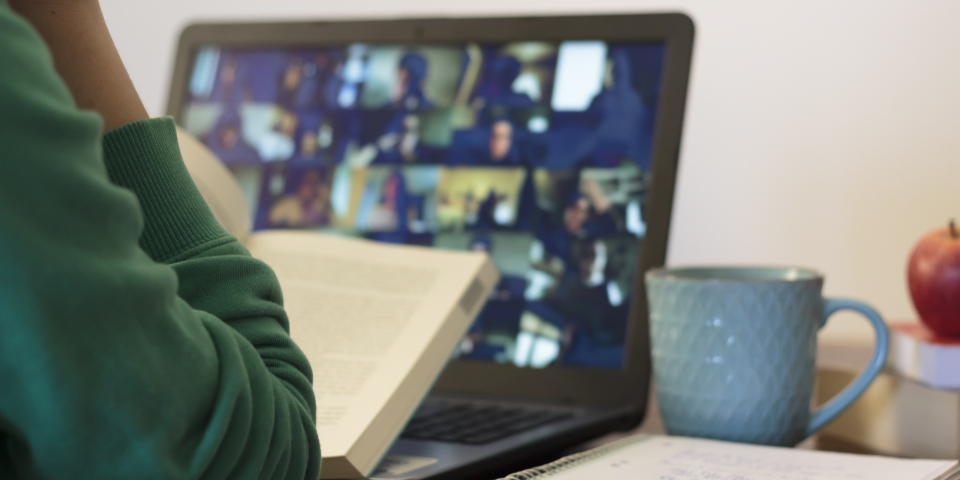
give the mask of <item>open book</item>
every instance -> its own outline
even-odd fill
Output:
[[[181,150],[192,177],[220,223],[246,245],[254,256],[272,266],[280,282],[291,325],[291,335],[312,364],[317,402],[317,422],[323,458],[321,478],[340,479],[364,477],[373,470],[425,396],[500,277],[490,259],[483,253],[438,251],[419,247],[388,245],[303,231],[264,231],[251,233],[252,215],[239,187],[230,173],[200,142],[178,131]]]
[[[572,480],[950,480],[958,478],[958,461],[919,460],[857,455],[742,444],[691,438],[642,435],[628,438],[585,452],[569,456],[549,464],[509,476],[501,480],[531,480],[535,479]]]

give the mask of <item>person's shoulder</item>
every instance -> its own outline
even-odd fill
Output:
[[[39,34],[27,20],[13,12],[4,0],[0,0],[0,106],[0,113],[9,112],[20,103],[31,100],[36,96],[54,96],[50,100],[63,105],[73,105],[73,98],[55,70],[53,58]]]

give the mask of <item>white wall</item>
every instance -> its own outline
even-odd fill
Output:
[[[392,0],[308,1],[165,0],[160,1],[101,0],[111,31],[149,111],[163,113],[176,39],[182,26],[197,19],[378,17],[474,14],[647,11],[681,10],[692,16],[698,28],[668,263],[673,264],[710,263],[761,263],[811,266],[827,274],[826,294],[858,297],[876,306],[889,320],[915,317],[905,285],[905,262],[918,236],[960,213],[960,1],[797,1],[791,2],[694,0],[670,2],[643,0],[489,0],[479,1],[423,0],[415,3]],[[869,338],[867,323],[845,315],[829,327],[828,340],[844,337]]]

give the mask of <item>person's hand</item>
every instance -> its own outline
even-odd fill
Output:
[[[56,69],[71,92],[78,108],[97,111],[103,118],[106,131],[149,117],[125,69],[107,28],[98,0],[7,0],[11,9],[26,18],[43,37],[53,56]]]
[[[584,182],[583,188],[585,196],[589,197],[591,203],[596,211],[601,214],[607,211],[611,206],[611,202],[603,192],[597,181],[593,179],[589,179]]]

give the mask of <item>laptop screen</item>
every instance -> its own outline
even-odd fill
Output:
[[[442,45],[386,45],[356,44],[339,47],[268,49],[202,47],[194,58],[182,120],[185,129],[204,141],[237,178],[254,213],[254,229],[290,228],[315,230],[382,241],[458,250],[488,251],[503,277],[456,353],[461,360],[506,363],[524,367],[569,366],[618,369],[622,367],[632,291],[645,229],[646,191],[650,181],[650,159],[665,50],[663,44],[621,44],[598,41]]]

